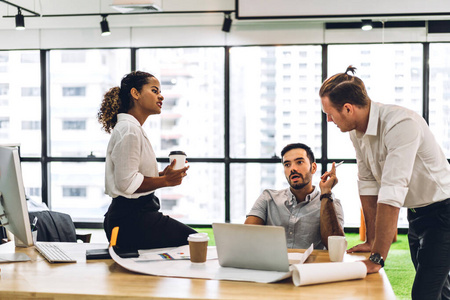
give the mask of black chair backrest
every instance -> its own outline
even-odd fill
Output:
[[[76,231],[75,227],[70,215],[63,213],[52,211],[40,211],[38,212],[29,212],[30,225],[32,223],[35,217],[38,217],[36,227],[38,231],[37,236],[37,241],[54,242],[77,242]]]

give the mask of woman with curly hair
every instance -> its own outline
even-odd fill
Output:
[[[119,87],[113,87],[105,94],[98,115],[98,119],[105,131],[112,134],[107,148],[105,177],[105,193],[113,198],[104,220],[104,229],[109,241],[111,237],[111,232],[114,227],[119,226],[117,246],[123,249],[146,249],[178,246],[188,244],[187,239],[188,235],[197,231],[159,212],[160,205],[159,200],[154,194],[155,189],[180,185],[189,167],[174,170],[175,160],[161,172],[158,171],[156,157],[146,133],[142,127],[148,116],[156,114],[160,114],[164,98],[161,94],[160,84],[157,78],[146,72],[137,71],[124,76]]]

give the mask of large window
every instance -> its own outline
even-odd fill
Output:
[[[41,116],[40,83],[40,76],[39,51],[0,51],[0,69],[4,69],[6,72],[0,72],[0,144],[12,143],[21,145],[20,151],[22,156],[33,157],[39,157],[41,153],[41,132],[38,130],[31,130],[40,125]]]
[[[50,164],[51,184],[51,201],[48,206],[53,210],[63,212],[70,214],[73,220],[79,222],[103,222],[103,216],[106,212],[111,200],[108,196],[104,194],[104,189],[105,167],[103,162],[53,162]]]
[[[214,158],[224,160],[224,48],[177,48],[175,49],[142,49],[138,51],[138,59],[137,69],[151,73],[159,79],[161,86],[161,92],[164,98],[161,114],[149,117],[144,125],[157,157],[168,157],[171,150],[182,150],[187,154],[187,158],[197,158],[196,162],[191,162],[188,175],[180,186],[156,190],[156,195],[160,198],[163,212],[172,216],[184,222],[196,224],[209,224],[215,221],[224,222],[225,210],[224,163],[201,163],[205,158]]]
[[[32,199],[32,203],[38,204],[38,205],[42,203],[42,185],[41,168],[41,164],[36,162],[22,162],[21,165],[22,169],[22,173],[25,189],[26,196],[30,199]]]
[[[51,157],[85,157],[92,155],[104,157],[109,136],[100,130],[101,126],[97,120],[97,113],[104,94],[110,88],[120,85],[120,81],[123,75],[130,72],[130,49],[103,50],[50,50],[50,153]]]
[[[431,44],[430,47],[430,100],[429,125],[443,149],[447,157],[450,157],[450,63],[448,59],[450,52],[450,44]]]
[[[318,93],[321,83],[321,69],[322,51],[320,46],[274,46],[269,47],[237,47],[230,50],[230,157],[235,158],[279,158],[282,148],[289,143],[300,142],[309,145],[317,158],[321,157],[321,108]],[[286,181],[281,164],[279,160],[272,163],[255,163],[233,164],[231,168],[230,200],[231,204],[231,221],[236,222],[242,222],[255,201],[263,190],[269,188],[286,187]]]
[[[407,107],[422,115],[423,99],[422,95],[423,71],[423,44],[390,44],[376,45],[366,44],[364,45],[336,45],[328,47],[328,76],[344,72],[349,65],[357,66],[356,75],[363,80],[371,100],[387,104],[394,104]],[[360,206],[360,202],[356,182],[357,166],[344,166],[339,169],[337,174],[340,179],[335,192],[342,191],[344,213],[347,226],[353,226],[359,224],[360,216],[357,212]],[[355,152],[347,133],[342,133],[331,121],[328,125],[328,158],[333,160],[344,159],[355,159]],[[402,209],[399,220],[399,226],[407,226],[406,210]]]
[[[230,156],[237,158],[269,158],[275,155],[279,156],[282,148],[288,143],[294,141],[300,141],[311,146],[317,158],[321,156],[321,113],[320,100],[317,92],[321,84],[321,68],[316,68],[316,64],[320,64],[322,52],[320,46],[281,46],[277,47],[237,47],[230,50]],[[290,68],[284,67],[289,62]]]
[[[112,87],[120,85],[120,81],[123,75],[130,72],[130,49],[98,50],[52,50],[49,55],[50,65],[50,85],[49,98],[50,103],[49,120],[50,127],[49,144],[49,158],[55,162],[49,163],[50,176],[48,206],[53,210],[69,213],[74,221],[83,222],[101,222],[111,199],[104,194],[104,163],[82,161],[88,158],[105,157],[109,135],[101,130],[101,125],[97,120],[97,115],[104,93]],[[68,160],[73,162],[57,162]]]
[[[369,97],[374,101],[389,104],[395,104],[407,107],[422,115],[422,73],[423,48],[422,44],[389,44],[377,45],[368,44],[364,45],[334,45],[328,47],[328,76],[344,72],[350,64],[357,68],[356,75],[364,81]],[[353,147],[347,135],[342,133],[333,123],[328,123],[328,157],[347,158],[355,158]]]
[[[357,173],[354,150],[347,134],[342,134],[333,123],[325,124],[318,92],[324,78],[345,70],[349,64],[357,67],[357,75],[365,82],[371,100],[409,107],[426,118],[448,158],[450,154],[450,66],[447,61],[450,51],[450,44],[430,43],[428,52],[421,43],[379,44],[217,47],[16,51],[0,51],[0,144],[20,143],[26,193],[36,206],[45,201],[52,210],[68,213],[75,222],[96,223],[99,228],[111,199],[104,192],[104,164],[106,147],[110,136],[102,131],[97,119],[97,113],[104,93],[120,83],[122,76],[133,68],[153,73],[160,81],[164,98],[161,115],[150,116],[144,125],[156,154],[160,171],[167,166],[169,151],[182,150],[186,152],[190,167],[188,175],[180,186],[156,190],[163,212],[187,224],[209,225],[213,222],[242,222],[263,189],[288,188],[279,153],[286,144],[297,142],[308,144],[314,151],[319,167],[312,181],[317,186],[321,174],[334,162],[345,159],[346,163],[337,170],[339,182],[334,191],[344,207],[345,227],[358,227],[360,223],[360,205],[357,188]],[[423,66],[429,52],[430,82],[424,81]],[[401,210],[399,226],[406,227],[405,210]],[[49,74],[44,77],[45,86],[41,86],[41,74]],[[327,66],[327,74],[322,74],[322,65]],[[429,89],[429,99],[422,94]],[[328,57],[323,62],[324,50]]]

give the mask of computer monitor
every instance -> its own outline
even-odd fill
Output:
[[[32,236],[24,187],[21,169],[18,147],[0,146],[0,218],[1,224],[17,238],[22,242],[20,246],[28,247],[33,245],[33,241]],[[17,240],[15,245],[18,246]]]

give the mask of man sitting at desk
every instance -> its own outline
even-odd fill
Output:
[[[323,173],[319,186],[321,191],[312,185],[312,177],[317,168],[313,152],[307,145],[300,143],[286,145],[281,153],[284,172],[290,188],[282,190],[265,189],[256,202],[246,217],[245,224],[267,225],[284,226],[288,248],[306,249],[313,243],[315,249],[326,249],[328,236],[333,235],[344,236],[343,226],[344,220],[342,207],[340,201],[334,197],[330,190],[337,184],[336,169],[334,162],[331,171]]]

